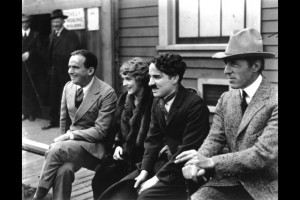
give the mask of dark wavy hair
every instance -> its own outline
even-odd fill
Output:
[[[96,56],[91,52],[84,49],[80,49],[82,50],[77,50],[71,53],[71,56],[80,55],[84,57],[85,57],[85,59],[84,64],[83,62],[85,68],[89,69],[91,67],[95,68],[94,69],[94,74],[97,68],[98,61]]]
[[[137,81],[142,83],[144,86],[147,85],[148,85],[149,79],[148,73],[149,69],[149,64],[147,60],[139,57],[135,57],[123,63],[120,68],[120,75],[128,75],[132,77]]]
[[[178,83],[180,83],[182,79],[186,69],[186,64],[182,59],[182,58],[179,54],[175,54],[167,53],[165,54],[156,56],[149,62],[155,64],[157,69],[162,72],[171,77],[178,75],[179,77]]]

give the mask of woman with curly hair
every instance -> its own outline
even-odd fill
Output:
[[[144,146],[143,146],[146,135],[149,129],[151,118],[151,109],[153,97],[150,87],[148,85],[149,80],[148,73],[148,65],[147,61],[138,57],[132,59],[123,63],[120,69],[120,75],[123,80],[123,85],[127,91],[120,96],[117,102],[115,115],[110,136],[115,137],[113,147],[113,155],[108,157],[99,166],[92,181],[92,186],[94,199],[96,199],[110,186],[134,170],[136,169],[135,164],[141,162],[144,150]]]

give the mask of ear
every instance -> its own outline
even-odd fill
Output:
[[[260,60],[256,60],[253,65],[252,67],[253,71],[254,72],[258,72],[260,70],[261,66],[261,61]]]
[[[90,67],[88,70],[88,75],[91,76],[94,74],[95,68],[94,67]]]
[[[171,79],[173,84],[177,84],[179,79],[179,75],[175,75],[177,76],[172,76]]]

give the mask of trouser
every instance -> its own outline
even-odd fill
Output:
[[[103,161],[98,169],[97,169],[95,174],[92,180],[92,184],[93,196],[95,200],[99,198],[102,193],[109,187],[121,179],[128,174],[130,166],[126,161],[118,160],[113,160],[112,156],[107,158],[107,159]]]
[[[217,187],[211,186],[204,186],[202,187],[192,195],[191,199],[194,200],[221,200],[219,199],[226,200],[254,200],[248,192],[244,189],[242,185],[239,185],[235,186],[221,186]]]
[[[185,183],[183,182],[164,182],[160,181],[152,187],[144,191],[138,196],[137,200],[186,200],[187,198]],[[124,180],[130,179],[134,179],[140,174],[140,170],[135,170],[130,174],[123,178],[120,182]],[[129,196],[131,195],[123,194],[113,194],[111,195],[107,195],[105,196],[110,196],[110,200],[114,200],[114,197],[118,196]],[[130,191],[130,189],[127,190],[123,188],[119,190],[123,192],[127,191]],[[104,192],[106,192],[106,194],[109,193],[110,188]],[[114,188],[118,187],[115,184]],[[103,199],[99,198],[102,200],[105,200]],[[147,177],[150,178],[152,177]]]
[[[63,69],[61,69],[57,67],[52,67],[51,71],[50,80],[50,93],[49,91],[50,97],[49,95],[50,101],[50,109],[49,113],[50,121],[53,123],[58,124],[60,116],[60,111],[61,101],[63,89],[66,83],[70,80],[67,72],[67,68]]]
[[[53,186],[53,200],[69,200],[71,196],[72,188],[72,184],[75,178],[75,173],[82,167],[86,168],[90,170],[95,170],[96,166],[99,164],[100,160],[92,155],[80,146],[80,141],[68,140],[60,142],[46,152],[45,156],[45,160],[41,174],[40,180],[38,186],[44,188],[48,190]]]
[[[25,67],[29,67],[27,65],[23,64],[22,65],[22,114],[27,115],[36,115],[36,111],[38,107],[37,108],[38,103],[35,91],[34,90],[32,83],[33,79],[30,79],[28,72],[25,68]],[[32,76],[31,78],[33,78]]]

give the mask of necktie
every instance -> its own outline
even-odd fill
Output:
[[[80,105],[83,99],[83,91],[82,87],[78,89],[77,92],[75,100],[75,106],[77,109]]]
[[[23,38],[24,37],[25,40],[27,37],[27,35],[25,31]]]
[[[164,115],[166,121],[168,116],[168,111],[166,110],[165,105],[167,103],[172,99],[173,99],[176,94],[177,94],[177,90],[175,91],[171,94],[169,96],[168,95],[166,99],[160,98],[159,100],[159,104],[162,111]]]
[[[242,113],[244,114],[245,111],[248,105],[246,101],[246,98],[247,94],[243,89],[242,96],[242,100],[241,105]]]

